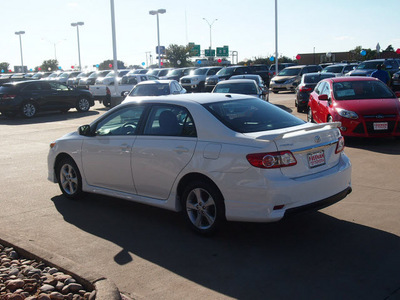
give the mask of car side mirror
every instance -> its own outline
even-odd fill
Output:
[[[322,94],[318,96],[318,99],[322,101],[328,101],[329,99],[328,100],[328,95],[324,94]]]
[[[124,93],[122,94],[125,99],[129,94],[129,92],[128,91],[124,91],[126,92],[122,92]]]
[[[86,136],[93,136],[93,135],[90,125],[83,125],[79,127],[78,130],[79,135]]]

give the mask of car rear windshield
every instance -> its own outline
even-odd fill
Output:
[[[153,96],[168,95],[170,92],[169,85],[167,84],[145,84],[141,85],[138,85],[133,89],[129,95],[130,96]]]
[[[327,66],[329,67],[325,67],[321,72],[326,73],[326,72],[337,73],[341,73],[343,69],[343,66]]]
[[[246,133],[272,130],[290,127],[304,124],[305,122],[280,108],[263,100],[256,98],[247,98],[249,99],[233,100],[221,102],[204,104],[203,106],[220,121],[229,128],[237,132]]]
[[[217,85],[214,90],[213,93],[228,93],[247,94],[251,94],[253,95],[258,94],[257,89],[254,83],[248,82],[250,83],[229,83],[225,83],[225,82],[221,84],[217,84]]]
[[[382,82],[378,80],[374,81],[357,81],[337,82],[333,84],[333,89],[334,95],[336,100],[353,100],[374,99],[391,98],[395,98],[395,96],[391,90]]]

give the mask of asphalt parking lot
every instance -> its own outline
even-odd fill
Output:
[[[299,215],[278,223],[268,224],[229,223],[213,238],[200,237],[192,233],[177,213],[98,195],[88,195],[81,201],[70,201],[63,197],[57,185],[47,181],[47,153],[51,141],[90,122],[107,110],[99,103],[88,112],[79,114],[75,109],[66,114],[44,113],[31,120],[18,118],[10,120],[0,116],[0,171],[0,236],[16,236],[48,251],[53,252],[101,274],[113,281],[123,293],[135,299],[387,299],[400,299],[400,141],[392,139],[346,139],[346,152],[353,164],[352,194],[340,202],[321,211]],[[306,120],[306,114],[296,112],[293,93],[270,94],[270,102]]]

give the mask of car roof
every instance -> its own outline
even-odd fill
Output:
[[[357,81],[379,81],[379,79],[373,77],[357,76],[348,76],[344,77],[337,77],[325,79],[323,80],[327,80],[333,82],[340,82]]]
[[[142,81],[137,84],[137,85],[154,84],[169,84],[173,82],[178,82],[175,80],[170,80],[164,79],[166,80],[152,80]]]
[[[169,104],[191,104],[195,103],[200,104],[204,104],[211,103],[245,99],[254,98],[248,95],[224,93],[187,93],[185,94],[159,96],[129,97],[125,98],[130,100],[126,102],[127,103],[137,102],[140,103],[155,102],[155,101],[168,103]],[[122,104],[121,105],[125,104],[125,102]]]
[[[238,83],[255,83],[255,80],[253,79],[228,79],[230,80],[226,80],[218,82],[217,85],[227,84]]]

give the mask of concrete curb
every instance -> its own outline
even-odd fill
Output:
[[[13,247],[20,255],[29,259],[33,259],[44,262],[46,264],[51,267],[55,267],[61,271],[72,276],[81,284],[86,288],[92,290],[96,290],[96,300],[122,300],[121,295],[115,284],[103,276],[92,271],[83,268],[83,267],[72,261],[55,253],[51,253],[48,251],[33,244],[28,241],[24,241],[16,237],[9,236],[2,231],[0,239],[0,244],[9,247]]]

